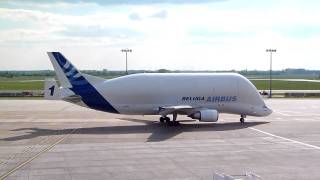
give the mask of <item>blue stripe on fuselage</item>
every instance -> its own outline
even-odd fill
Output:
[[[69,89],[71,90],[76,94],[80,96],[81,96],[83,102],[89,107],[93,109],[109,112],[114,113],[119,113],[102,95],[98,92],[94,86],[93,86],[82,76],[76,78],[70,75],[71,76],[66,76],[73,87]],[[65,73],[69,72],[73,67],[75,70],[72,74],[77,74],[79,73],[70,63],[70,67],[64,68],[64,66],[67,62],[63,55],[58,52],[52,52],[53,57],[54,56],[58,63]]]
[[[89,83],[87,83],[83,85],[73,85],[73,87],[69,89],[71,90],[76,94],[81,96],[84,103],[91,108],[103,111],[105,111],[113,113],[119,113],[101,94]]]

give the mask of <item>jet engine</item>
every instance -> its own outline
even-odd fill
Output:
[[[206,110],[201,110],[190,115],[188,116],[191,117],[193,119],[198,119],[199,121],[210,122],[215,122],[217,121],[219,116],[218,111],[209,109],[204,109]]]

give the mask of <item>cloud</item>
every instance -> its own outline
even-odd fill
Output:
[[[139,21],[144,20],[148,18],[156,18],[163,19],[167,18],[168,14],[169,13],[165,10],[160,10],[162,11],[158,11],[154,13],[155,12],[143,12],[140,14],[136,12],[129,14],[129,19],[133,20],[137,20]]]
[[[77,37],[108,37],[125,38],[142,36],[143,34],[138,31],[132,30],[134,29],[124,28],[109,27],[93,26],[84,27],[78,26],[72,26],[74,27],[69,27],[61,32],[62,34],[66,36]]]
[[[138,13],[132,13],[129,15],[129,19],[134,20],[142,20],[142,19]]]
[[[49,4],[54,3],[58,3],[63,6],[65,6],[69,4],[78,4],[82,3],[93,4],[97,4],[105,6],[110,5],[140,5],[161,4],[198,4],[207,3],[222,2],[227,0],[85,0],[87,1],[79,0],[64,0],[62,3],[61,0],[44,0],[40,1],[36,0],[6,0],[3,2],[16,3],[26,3],[26,4],[30,3]]]
[[[163,11],[160,11],[150,16],[151,17],[165,19],[163,18],[167,18],[168,14],[169,13],[165,10],[161,10]]]
[[[258,32],[247,30],[242,30],[238,31],[236,30],[232,31],[228,31],[219,29],[213,29],[206,27],[200,26],[198,27],[194,27],[187,30],[188,37],[189,37],[193,45],[194,44],[202,45],[206,44],[210,46],[222,46],[229,43],[234,44],[232,41],[236,42],[237,41],[241,41],[247,39],[256,38]]]
[[[4,54],[3,59],[10,59],[11,66],[1,64],[0,68],[13,68],[17,66],[38,69],[45,66],[33,66],[32,60],[39,62],[46,58],[44,51],[53,50],[59,50],[70,54],[83,69],[98,69],[102,67],[110,69],[122,69],[123,55],[119,50],[124,47],[132,48],[134,52],[130,54],[130,68],[135,69],[208,69],[212,70],[225,69],[266,69],[268,57],[264,50],[270,47],[279,49],[275,55],[275,69],[291,67],[320,68],[318,63],[320,47],[320,28],[316,26],[320,23],[320,14],[315,5],[304,5],[292,3],[279,4],[277,0],[263,4],[248,0],[240,1],[227,1],[215,4],[211,3],[216,1],[190,1],[186,4],[180,5],[177,0],[173,3],[164,1],[140,2],[132,1],[127,6],[124,1],[107,1],[103,2],[87,1],[81,5],[79,1],[53,1],[52,5],[54,9],[50,8],[51,1],[18,1],[30,5],[25,8],[21,5],[2,6],[4,1],[0,1],[0,49],[0,54]],[[80,60],[87,58],[93,59],[91,64]],[[26,57],[19,55],[28,50],[28,54]],[[29,62],[22,63],[20,59],[28,59]],[[112,6],[101,4],[107,2]],[[90,12],[85,10],[91,7]],[[34,9],[30,4],[34,3]],[[65,9],[59,12],[60,8]],[[47,67],[51,67],[49,63]]]
[[[8,19],[14,21],[26,21],[24,20],[33,21],[45,21],[52,20],[49,18],[53,17],[54,14],[51,13],[38,11],[21,9],[16,9],[0,8],[0,18],[3,19]]]
[[[97,4],[93,2],[85,2],[81,1],[73,3],[64,1],[31,1],[33,0],[27,1],[29,0],[19,1],[11,0],[7,2],[7,6],[8,5],[15,8],[32,9],[48,9],[46,10],[55,9],[64,9],[77,8],[81,8],[98,7],[98,4]],[[3,4],[4,2],[5,1],[0,2]]]
[[[292,38],[310,38],[320,36],[320,26],[318,25],[291,25],[293,26],[280,27],[276,28],[277,31],[281,33],[282,36]]]
[[[109,45],[114,44],[115,46],[126,43],[133,43],[137,41],[136,39],[140,39],[143,37],[143,33],[135,29],[128,26],[123,22],[129,22],[125,14],[113,13],[106,12],[80,16],[72,15],[65,15],[46,12],[35,10],[13,9],[0,8],[0,19],[6,20],[6,24],[18,24],[23,23],[24,27],[19,26],[12,28],[0,28],[0,42],[2,46],[7,44],[19,46],[29,43],[35,44],[39,43],[44,44],[44,43],[57,44],[65,46],[80,45],[86,46]]]

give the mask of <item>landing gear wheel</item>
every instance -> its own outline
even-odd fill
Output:
[[[164,117],[164,121],[165,120],[167,124],[171,124],[169,123],[171,122],[169,117]]]
[[[240,120],[240,121],[242,125],[245,121],[245,119],[243,119],[247,117],[246,116],[245,114],[242,114]]]
[[[164,123],[165,121],[165,117],[160,117],[160,123]]]
[[[245,119],[242,117],[241,116],[240,121],[242,124],[245,122]]]

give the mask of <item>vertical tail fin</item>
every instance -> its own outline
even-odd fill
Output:
[[[67,93],[68,96],[62,95],[64,99],[72,97],[76,97],[77,101],[81,99],[82,102],[90,108],[105,111],[115,113],[119,112],[100,94],[101,89],[97,89],[97,85],[105,81],[105,79],[89,75],[83,74],[78,70],[59,52],[48,52],[48,55],[52,63],[58,79],[63,90],[70,92],[73,94]],[[53,88],[49,87],[45,87],[49,96]]]
[[[61,87],[67,88],[71,88],[72,86],[67,77],[65,73],[71,71],[72,70],[74,66],[70,64],[67,60],[61,53],[57,52],[49,52],[47,53],[53,66],[54,70],[56,73],[56,75],[60,83]],[[71,69],[70,67],[71,65]]]
[[[77,86],[86,85],[89,83],[94,84],[98,82],[102,82],[106,80],[105,79],[81,73],[76,67],[59,52],[48,52],[48,55],[56,73],[58,79],[62,88],[71,88]]]

